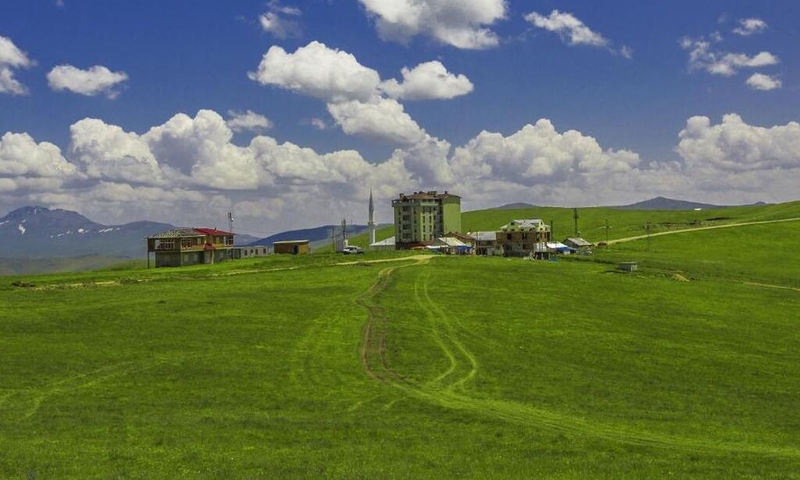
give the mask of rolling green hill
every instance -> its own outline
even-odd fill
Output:
[[[83,273],[3,278],[0,288],[0,478],[385,478],[390,479],[463,478],[507,479],[800,478],[800,345],[795,312],[800,311],[796,242],[800,221],[678,233],[613,244],[591,256],[575,256],[557,261],[367,253],[356,260],[333,254],[284,256],[179,269],[118,269]],[[800,203],[723,210],[692,212],[617,212],[606,209],[581,209],[580,223],[604,226],[591,240],[603,240],[608,217],[611,239],[638,235],[646,221],[667,231],[678,226],[762,221],[800,216]],[[464,213],[477,229],[488,229],[511,218],[537,217],[567,224],[570,209],[516,211]],[[616,270],[617,261],[639,261],[640,271],[627,275]]]

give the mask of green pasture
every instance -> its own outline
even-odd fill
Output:
[[[401,259],[395,254],[285,256],[179,269],[113,269],[86,273],[2,278],[0,300],[0,478],[140,478],[393,479],[458,478],[503,479],[800,478],[800,358],[798,256],[793,246],[800,224],[789,222],[677,234],[612,245],[590,257],[545,261],[428,255]],[[616,261],[640,261],[639,273],[618,273]],[[730,215],[737,221],[765,218],[745,213]],[[795,211],[761,214],[789,218]]]

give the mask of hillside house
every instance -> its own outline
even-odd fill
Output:
[[[234,238],[233,233],[215,229],[203,228],[179,228],[160,233],[147,238],[147,251],[148,269],[150,265],[150,253],[154,253],[155,259],[155,267],[176,267],[203,264],[212,264],[233,258]]]
[[[548,256],[549,252],[546,244],[551,240],[551,227],[539,219],[520,219],[518,220],[513,220],[496,232],[496,238],[497,248],[502,252],[503,256],[531,256],[544,258]]]

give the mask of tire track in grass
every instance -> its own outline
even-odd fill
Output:
[[[697,453],[716,454],[746,453],[767,456],[800,459],[800,447],[765,445],[686,437],[642,431],[632,427],[599,423],[526,404],[504,400],[473,397],[462,387],[477,374],[479,362],[458,338],[458,334],[446,312],[433,301],[428,291],[429,275],[422,274],[421,290],[415,282],[415,297],[419,306],[433,324],[438,344],[452,362],[449,369],[431,381],[421,384],[411,382],[392,369],[386,357],[386,311],[377,305],[376,299],[390,284],[390,276],[398,268],[421,265],[419,262],[381,270],[377,281],[356,301],[368,311],[366,324],[363,331],[361,358],[365,372],[373,379],[398,389],[411,397],[447,408],[472,412],[485,417],[529,427],[588,436],[603,440],[638,446],[671,449]],[[452,376],[461,364],[459,356],[465,357],[470,365],[470,372],[447,384],[439,385],[442,381]],[[447,333],[444,337],[438,331],[437,324],[443,325]]]
[[[477,375],[478,367],[478,362],[476,357],[465,346],[459,339],[451,317],[437,304],[431,298],[429,293],[430,275],[428,272],[424,277],[423,290],[424,301],[427,305],[426,309],[433,312],[437,320],[445,327],[446,333],[446,337],[467,360],[470,366],[469,372],[446,387],[449,391],[462,386],[467,382],[471,380]]]
[[[148,368],[147,366],[138,366],[133,362],[123,362],[107,366],[85,373],[78,374],[65,379],[53,382],[40,388],[20,389],[9,393],[0,398],[0,421],[6,421],[19,422],[27,419],[35,415],[46,400],[57,395],[64,394],[80,389],[93,387],[108,380]]]

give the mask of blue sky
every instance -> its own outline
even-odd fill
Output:
[[[440,0],[172,1],[7,0],[0,16],[0,214],[25,204],[71,209],[104,223],[122,223],[147,218],[181,225],[224,226],[228,211],[234,211],[237,230],[257,235],[347,220],[366,222],[366,199],[373,188],[380,221],[391,221],[390,200],[401,192],[436,189],[461,194],[464,209],[486,208],[516,201],[567,207],[630,203],[659,195],[717,203],[775,202],[800,199],[800,58],[799,1],[603,1]]]

